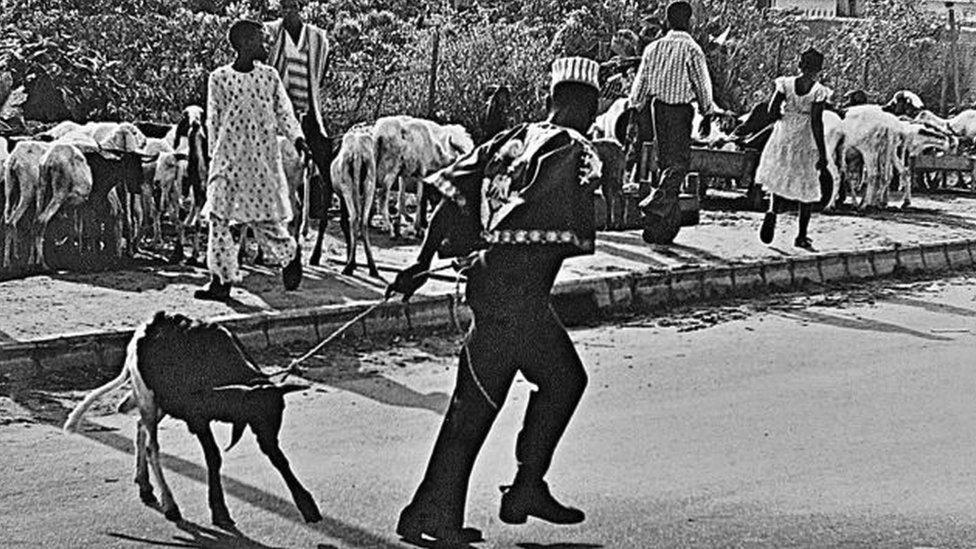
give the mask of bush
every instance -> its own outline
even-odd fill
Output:
[[[864,89],[875,101],[885,101],[900,89],[909,89],[917,93],[928,105],[938,104],[941,83],[946,71],[947,48],[942,22],[937,15],[920,9],[912,2],[904,0],[884,0],[871,3],[867,18],[832,30],[826,38],[823,49],[828,59],[827,76],[838,91]]]
[[[325,100],[329,129],[337,133],[352,124],[395,112],[426,116],[434,28],[441,28],[436,103],[438,117],[476,128],[488,84],[506,83],[512,91],[513,120],[535,119],[542,115],[549,63],[558,55],[600,56],[615,30],[628,28],[638,33],[644,15],[663,17],[664,0],[504,0],[497,2],[452,2],[463,10],[447,10],[448,3],[427,4],[405,0],[328,0],[310,2],[305,11],[307,19],[331,32],[333,46]],[[27,107],[62,104],[64,109],[33,113],[38,117],[88,119],[145,119],[172,122],[187,103],[204,104],[207,73],[231,59],[224,33],[237,16],[272,17],[278,10],[277,0],[4,0],[0,21],[0,70],[14,74],[14,85],[37,89]],[[875,0],[870,7],[872,20],[849,22],[829,28],[811,28],[797,16],[758,10],[756,3],[731,0],[697,0],[694,34],[707,53],[719,104],[740,111],[769,96],[773,77],[793,73],[800,50],[814,44],[827,55],[826,81],[839,92],[862,87],[880,101],[901,87],[915,90],[930,104],[938,98],[945,65],[945,35],[939,20],[930,14],[919,11],[911,0]],[[730,41],[720,46],[711,39],[729,29]]]

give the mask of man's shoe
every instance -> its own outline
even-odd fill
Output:
[[[533,485],[526,484],[501,487],[503,493],[499,516],[502,522],[510,524],[522,524],[526,522],[529,515],[545,521],[556,524],[576,524],[585,521],[585,515],[583,511],[562,505],[552,495],[546,482],[541,482]]]
[[[807,237],[797,237],[794,242],[795,247],[805,249],[809,251],[815,251],[813,244],[811,239]]]
[[[411,505],[404,509],[400,516],[395,532],[405,540],[413,542],[425,542],[425,537],[438,543],[457,545],[465,545],[485,541],[482,532],[475,528],[466,527],[458,528],[440,523],[434,516],[418,511]]]
[[[775,233],[776,218],[776,214],[772,212],[767,212],[764,217],[760,232],[760,238],[761,242],[768,245],[773,241]]]
[[[301,283],[303,273],[303,269],[301,257],[301,249],[298,248],[292,261],[282,269],[282,276],[284,287],[286,291],[293,291],[298,289]]]
[[[212,276],[210,283],[207,288],[200,290],[194,291],[194,298],[202,300],[223,302],[230,301],[231,283],[222,284],[217,276]]]

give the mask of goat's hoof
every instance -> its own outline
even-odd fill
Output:
[[[319,254],[313,253],[309,259],[309,265],[314,266],[319,266],[321,261],[321,254]]]
[[[373,268],[374,269],[370,269],[369,274],[370,277],[379,279],[380,278],[381,278],[379,271],[377,269]]]
[[[236,524],[235,522],[226,511],[222,514],[214,514],[212,518],[212,524],[217,527],[222,529],[229,530],[233,530]]]
[[[342,274],[347,276],[352,275],[355,271],[355,266],[347,266],[342,270]]]
[[[181,513],[178,507],[174,506],[164,511],[164,515],[166,519],[172,522],[178,522],[183,520]]]
[[[140,495],[140,499],[145,505],[150,506],[158,506],[158,501],[154,494],[151,488],[147,490],[140,490],[139,495]]]
[[[320,522],[323,518],[318,508],[313,504],[311,508],[306,510],[302,511],[302,515],[304,519],[307,523],[315,523]]]

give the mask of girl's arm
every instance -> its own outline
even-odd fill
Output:
[[[827,159],[824,134],[823,115],[825,108],[825,103],[821,102],[817,102],[812,104],[811,113],[811,123],[815,141],[818,151],[818,158],[817,167],[820,171],[826,168]]]
[[[768,107],[768,114],[772,120],[779,120],[782,116],[782,106],[786,98],[782,92],[777,91],[771,100]]]

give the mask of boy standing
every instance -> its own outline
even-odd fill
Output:
[[[299,286],[302,274],[300,248],[286,226],[293,215],[277,140],[279,134],[287,136],[301,153],[307,153],[307,148],[283,85],[275,69],[262,63],[267,59],[262,24],[243,19],[232,26],[228,36],[237,56],[233,64],[219,68],[210,75],[208,83],[207,126],[211,141],[211,163],[207,188],[207,200],[201,213],[210,220],[207,260],[212,279],[208,288],[194,292],[197,299],[229,301],[231,286],[241,280],[238,261],[241,234],[244,227],[251,228],[267,259],[282,266],[285,290],[294,290]]]

